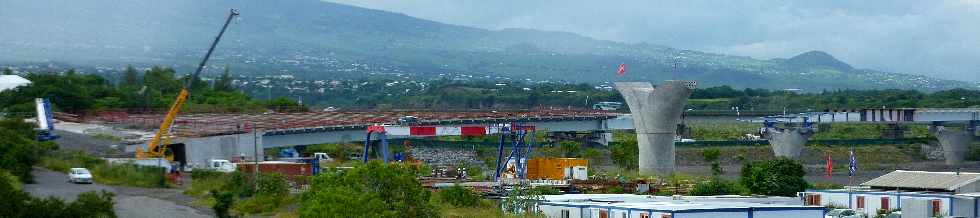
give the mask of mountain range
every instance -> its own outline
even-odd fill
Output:
[[[435,22],[395,13],[315,0],[268,1],[234,0],[111,1],[36,0],[32,1],[8,1],[0,11],[5,16],[0,22],[0,64],[51,62],[62,62],[105,69],[118,69],[127,65],[142,66],[159,65],[173,67],[184,73],[192,70],[220,27],[230,8],[238,8],[242,15],[234,21],[217,49],[207,72],[213,76],[227,66],[239,75],[271,75],[288,74],[307,79],[322,79],[396,76],[423,79],[454,75],[475,78],[570,82],[657,81],[671,79],[696,80],[703,86],[727,85],[746,88],[822,90],[827,89],[857,89],[910,88],[929,91],[957,88],[979,88],[977,83],[939,79],[923,76],[856,68],[820,51],[806,52],[790,58],[766,60],[680,49],[644,43],[625,43],[594,39],[571,33],[525,29],[490,30]],[[627,64],[626,76],[616,76],[616,70],[620,64]]]

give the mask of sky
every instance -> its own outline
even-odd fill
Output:
[[[394,12],[445,23],[499,30],[505,28],[525,28],[571,32],[599,39],[633,43],[642,42],[679,48],[753,57],[758,59],[787,58],[811,50],[825,51],[856,67],[932,76],[938,78],[980,82],[980,0],[920,1],[851,1],[835,0],[819,1],[743,0],[721,1],[681,0],[675,1],[653,0],[591,1],[571,0],[541,0],[537,1],[513,0],[329,0],[334,2]]]

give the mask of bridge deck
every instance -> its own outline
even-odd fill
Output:
[[[546,111],[525,111],[437,112],[381,112],[369,111],[317,112],[291,113],[252,114],[223,114],[209,113],[180,115],[175,122],[174,132],[179,137],[198,137],[251,132],[256,129],[262,129],[271,134],[287,134],[294,132],[345,130],[364,129],[370,125],[397,123],[399,118],[407,116],[413,116],[417,118],[420,125],[452,125],[521,122],[612,119],[618,115],[602,111],[585,111],[550,110]],[[128,114],[113,113],[97,116],[96,121],[150,130],[158,127],[163,118],[163,114]]]

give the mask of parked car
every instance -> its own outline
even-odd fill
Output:
[[[867,218],[862,214],[857,212],[851,209],[834,209],[830,211],[825,215],[825,218]]]
[[[90,172],[90,171],[85,168],[71,168],[69,171],[69,182],[76,183],[89,183],[89,184],[93,183],[93,177]]]

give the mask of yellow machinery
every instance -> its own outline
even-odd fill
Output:
[[[230,13],[220,31],[194,73],[191,77],[186,80],[183,87],[173,104],[170,108],[159,128],[150,142],[147,147],[148,149],[144,151],[141,147],[136,150],[136,158],[165,158],[170,161],[174,161],[174,157],[172,153],[167,153],[167,146],[169,143],[169,135],[172,125],[176,118],[180,109],[186,101],[189,96],[192,83],[196,80],[206,64],[208,60],[232,19],[239,14],[237,10],[231,8]]]

